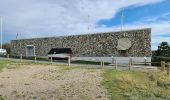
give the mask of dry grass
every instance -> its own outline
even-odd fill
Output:
[[[108,90],[111,95],[112,95],[111,99],[114,100],[135,100],[170,100],[170,77],[169,77],[166,75],[159,72],[143,72],[125,71],[115,71],[107,70],[103,75],[104,79],[102,83]]]

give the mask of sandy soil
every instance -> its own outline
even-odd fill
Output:
[[[5,69],[1,72],[0,73],[0,96],[10,100],[108,100],[109,96],[103,86],[101,86],[100,82],[102,81],[101,72],[102,74],[102,69],[89,69],[71,68],[67,68],[63,66],[59,67],[60,66],[54,66],[46,65],[48,66],[40,65],[23,65],[23,66],[19,68]]]

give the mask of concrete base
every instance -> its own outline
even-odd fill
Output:
[[[110,57],[72,57],[71,61],[72,59],[73,61],[76,60],[93,61],[99,61],[103,60],[101,61],[112,63],[113,59],[117,61],[118,64],[128,64],[130,60],[134,61],[135,62],[143,62],[144,64],[145,60],[147,62],[151,62],[151,57],[147,57],[146,56],[147,60],[144,59],[144,57],[112,57],[114,58]]]

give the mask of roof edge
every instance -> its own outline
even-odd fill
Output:
[[[77,36],[90,35],[98,34],[102,34],[107,33],[105,34],[110,33],[124,32],[135,31],[149,30],[151,31],[151,28],[142,28],[140,29],[130,29],[119,31],[115,31],[101,32],[97,32],[89,33],[79,34],[73,35],[61,36],[49,37],[45,37],[31,38],[27,38],[23,39],[25,38],[21,39],[15,39],[10,41],[26,40],[35,39],[40,39],[53,38],[61,38],[73,36]]]

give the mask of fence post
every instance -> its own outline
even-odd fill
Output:
[[[34,59],[35,64],[37,61],[36,62],[37,59],[35,54]]]
[[[115,70],[117,70],[117,61],[115,59]]]
[[[23,58],[22,57],[22,53],[20,56],[20,59],[21,63]]]
[[[165,60],[163,63],[163,71],[165,71]]]
[[[51,65],[53,62],[53,60],[51,56]]]
[[[146,67],[147,64],[147,57],[144,57],[144,61]]]
[[[105,62],[103,60],[103,68],[105,64],[104,65]]]
[[[129,70],[131,70],[131,61],[129,61]]]
[[[161,61],[161,71],[165,71],[165,61]]]
[[[101,66],[101,68],[103,64],[102,63],[103,63],[101,59]]]
[[[68,66],[70,66],[70,58],[72,57],[68,56]]]
[[[163,61],[161,61],[161,72],[163,69]]]
[[[9,54],[7,54],[7,58],[9,61]]]
[[[170,75],[170,62],[168,62],[167,65],[167,75]]]
[[[111,59],[112,57],[112,64],[114,64],[114,59],[112,55]]]

